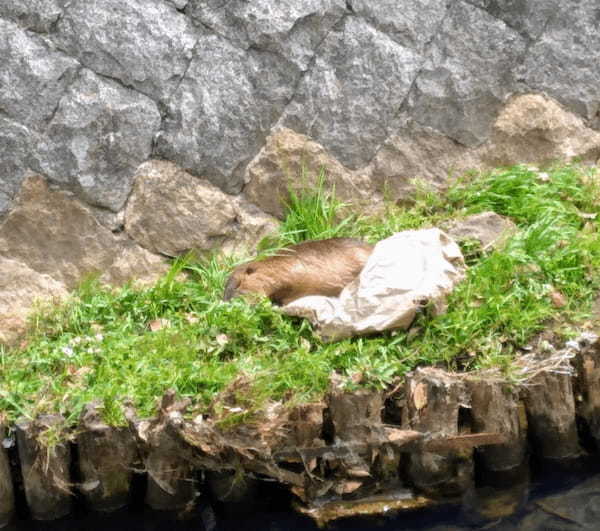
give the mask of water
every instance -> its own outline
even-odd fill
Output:
[[[555,531],[600,530],[600,464],[589,458],[562,464],[545,462],[534,464],[530,473],[526,468],[509,478],[511,487],[506,486],[507,478],[495,477],[477,478],[478,487],[463,496],[462,502],[390,516],[346,519],[333,522],[328,526],[331,531],[464,531],[476,529],[487,529],[497,531]],[[10,531],[252,531],[318,531],[318,527],[310,518],[296,513],[289,508],[290,499],[284,491],[266,485],[257,505],[245,508],[215,504],[213,509],[208,500],[200,499],[196,510],[186,521],[176,520],[171,515],[154,512],[144,507],[141,500],[136,500],[131,507],[108,515],[87,513],[80,508],[70,517],[57,522],[35,522],[18,520],[6,529]]]

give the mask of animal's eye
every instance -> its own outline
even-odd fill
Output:
[[[248,275],[252,274],[256,271],[254,267],[253,266],[249,266],[248,268],[247,266],[245,273]]]

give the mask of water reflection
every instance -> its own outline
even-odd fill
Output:
[[[508,475],[496,474],[477,479],[478,487],[464,495],[460,504],[445,504],[432,509],[420,510],[393,516],[345,519],[332,522],[329,527],[332,531],[363,531],[367,530],[390,531],[469,531],[475,529],[487,529],[497,531],[563,531],[600,529],[600,465],[590,458],[561,464],[548,462],[534,464],[532,473],[525,467]],[[141,503],[135,503],[133,507],[110,515],[77,513],[61,522],[34,522],[18,521],[6,528],[10,531],[201,531],[315,531],[319,528],[312,520],[289,510],[289,499],[285,493],[267,487],[252,507],[215,505],[214,510],[206,500],[201,500],[195,513],[186,521],[176,520],[170,516],[146,510]]]

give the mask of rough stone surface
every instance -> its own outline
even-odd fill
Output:
[[[487,167],[511,164],[533,162],[541,163],[569,159],[577,157],[583,160],[596,160],[600,154],[600,133],[586,126],[582,118],[567,111],[553,99],[535,94],[528,94],[515,97],[503,108],[494,124],[490,140],[481,151],[481,156]]]
[[[347,169],[328,153],[323,147],[306,136],[282,127],[268,137],[265,146],[249,166],[246,177],[248,183],[244,189],[245,197],[264,211],[278,218],[283,218],[285,202],[288,196],[288,189],[298,190],[312,188],[318,183],[319,177],[323,173],[325,189],[334,187],[336,197],[345,202],[363,203],[369,200],[369,206],[373,207],[374,192],[371,182],[365,175]]]
[[[506,23],[506,25],[527,37],[534,39],[539,36],[548,22],[556,13],[561,2],[558,0],[469,0],[469,2],[484,9],[491,15],[500,19]]]
[[[600,133],[588,127],[582,118],[567,111],[553,99],[537,94],[525,94],[511,98],[501,110],[492,126],[488,140],[481,146],[470,149],[430,128],[421,126],[410,120],[395,134],[388,138],[365,171],[376,189],[386,191],[392,198],[407,197],[413,189],[412,179],[422,179],[437,187],[442,187],[451,177],[472,169],[484,170],[521,163],[546,163],[577,158],[584,161],[596,161],[600,153]]]
[[[493,212],[483,212],[483,213],[471,215],[452,224],[447,233],[454,239],[458,241],[469,239],[474,239],[478,241],[483,249],[487,249],[500,246],[510,235],[516,231],[516,225],[510,220]]]
[[[275,220],[240,198],[229,196],[203,179],[194,177],[172,163],[161,161],[149,161],[138,168],[134,189],[128,203],[125,218],[125,230],[134,240],[150,251],[170,256],[177,256],[190,250],[201,251],[222,250],[228,252],[252,249],[263,237],[276,230],[277,225]]]
[[[412,181],[415,179],[425,181],[436,187],[442,187],[452,175],[456,175],[467,169],[479,166],[480,162],[468,149],[457,142],[429,128],[423,127],[413,122],[409,122],[399,131],[388,138],[378,151],[367,169],[371,181],[375,187],[393,199],[408,197],[414,189]]]
[[[432,45],[429,55],[415,83],[410,99],[410,115],[421,125],[429,126],[467,146],[479,145],[485,141],[498,110],[513,88],[514,81],[512,72],[525,53],[526,41],[522,36],[482,10],[457,1],[452,7]]]
[[[18,192],[22,181],[29,172],[32,164],[31,149],[32,133],[26,127],[18,123],[0,116],[0,217],[8,211],[15,196]]]
[[[89,210],[64,192],[50,190],[42,178],[34,176],[25,180],[16,206],[0,226],[0,255],[25,264],[36,273],[50,276],[57,282],[71,288],[86,275],[97,272],[108,282],[120,283],[132,279],[151,278],[164,267],[162,261],[157,257],[140,248],[126,237],[114,235],[98,223]]]
[[[28,313],[38,300],[61,300],[67,293],[64,285],[45,274],[41,274],[31,269],[27,265],[9,258],[0,257],[0,343],[12,343],[24,329]]]
[[[160,116],[155,103],[142,95],[84,69],[62,99],[48,126],[46,134],[36,145],[37,170],[54,180],[77,187],[88,202],[117,211],[122,207],[129,193],[133,174],[138,165],[150,156],[153,137],[159,127]]]
[[[153,0],[129,0],[125,2],[116,2],[109,0],[74,0],[67,4],[63,15],[57,25],[57,32],[55,40],[60,47],[93,71],[120,80],[123,84],[134,87],[150,97],[165,99],[169,97],[186,71],[197,36],[189,19],[164,2]]]
[[[530,49],[525,60],[518,71],[518,76],[531,91],[546,92],[588,120],[596,128],[600,127],[600,95],[597,89],[600,75],[596,63],[600,48],[600,34],[597,29],[600,18],[599,5],[594,1],[578,1],[561,2],[554,10],[554,15],[550,19],[543,33]]]
[[[195,175],[205,177],[228,193],[239,193],[243,184],[243,171],[247,163],[259,150],[270,128],[281,113],[285,104],[292,95],[293,87],[299,74],[286,60],[271,53],[250,50],[245,52],[219,36],[206,33],[198,41],[186,76],[181,82],[166,107],[166,116],[156,142],[156,155],[174,161]]]
[[[280,0],[276,2],[268,0],[261,0],[250,2],[243,0],[235,0],[224,3],[220,0],[195,0],[190,3],[187,11],[195,21],[209,27],[243,49],[255,48],[272,52],[286,58],[301,70],[307,70],[317,47],[333,26],[347,10],[344,0]]]
[[[417,51],[399,44],[358,17],[347,17],[330,32],[321,45],[312,68],[301,81],[292,101],[283,114],[280,124],[310,136],[330,150],[345,165],[354,169],[367,163],[373,157],[376,147],[389,135],[397,111],[407,94],[424,58]]]
[[[63,94],[73,79],[79,67],[77,61],[52,48],[42,39],[25,31],[12,22],[4,21],[0,17],[0,49],[4,50],[0,64],[0,110],[13,119],[25,125],[41,128],[48,119],[52,117]]]
[[[15,21],[22,27],[36,32],[45,33],[50,32],[62,13],[62,7],[63,1],[51,0],[9,0],[0,3],[0,17]]]
[[[374,2],[367,0],[353,0],[351,4],[353,13],[364,18],[381,32],[388,35],[402,46],[415,49],[420,52],[424,52],[447,12],[448,1],[442,0],[411,0],[403,2],[398,2],[394,0],[381,0]]]

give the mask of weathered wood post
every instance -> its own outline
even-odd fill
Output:
[[[457,436],[459,432],[459,413],[460,407],[468,404],[468,395],[464,381],[458,377],[435,368],[419,368],[406,377],[406,405],[403,416],[403,427],[425,433],[431,433],[441,437]],[[425,451],[411,453],[408,471],[411,480],[416,487],[431,495],[455,495],[466,491],[473,482],[473,469],[472,448],[460,450],[441,455]]]
[[[8,456],[3,444],[6,432],[6,427],[0,418],[0,528],[6,527],[13,517],[15,506],[14,493]]]
[[[571,375],[567,374],[547,371],[542,371],[531,379],[525,392],[525,403],[528,421],[528,427],[533,439],[534,453],[540,457],[550,459],[568,459],[580,456],[582,452],[579,443],[576,425],[575,406]]]
[[[471,411],[472,427],[474,432],[486,432],[502,434],[506,439],[506,443],[495,445],[483,446],[477,450],[482,459],[483,467],[489,471],[500,471],[509,470],[517,467],[524,461],[527,443],[527,428],[524,409],[519,399],[519,390],[503,382],[496,381],[473,375],[467,379],[467,385],[471,395]]]
[[[188,401],[177,401],[174,391],[170,390],[166,392],[161,402],[160,409],[157,417],[149,421],[138,421],[131,408],[126,412],[131,427],[137,437],[148,479],[145,501],[149,507],[156,510],[177,512],[188,508],[198,496],[197,481],[195,475],[195,469],[190,455],[191,449],[185,446],[170,427],[170,416],[181,416],[181,412],[188,406]]]
[[[381,438],[383,430],[382,423],[383,397],[382,393],[365,390],[347,392],[334,389],[328,394],[328,408],[333,427],[334,445],[345,445],[349,448],[365,441],[376,441]],[[338,480],[333,488],[339,495],[348,494],[357,490],[362,486],[364,481],[371,476],[371,469],[375,456],[372,449],[367,446],[363,451],[352,452],[329,464],[337,469]],[[397,461],[395,461],[395,471],[397,475]]]
[[[129,504],[133,468],[138,457],[136,442],[128,427],[111,427],[102,421],[98,404],[93,403],[87,405],[82,412],[77,439],[78,462],[81,479],[80,490],[91,509],[102,511],[113,511]]]
[[[21,465],[24,487],[26,498],[32,517],[37,520],[54,520],[67,515],[71,510],[72,501],[70,476],[69,471],[71,456],[68,438],[61,428],[64,422],[63,417],[56,415],[46,415],[38,417],[35,421],[20,420],[16,425],[18,453]]]
[[[600,339],[592,333],[588,335],[579,339],[580,351],[574,359],[574,364],[576,368],[576,373],[574,383],[576,399],[575,405],[577,413],[587,424],[589,432],[595,443],[596,449],[600,451]]]

